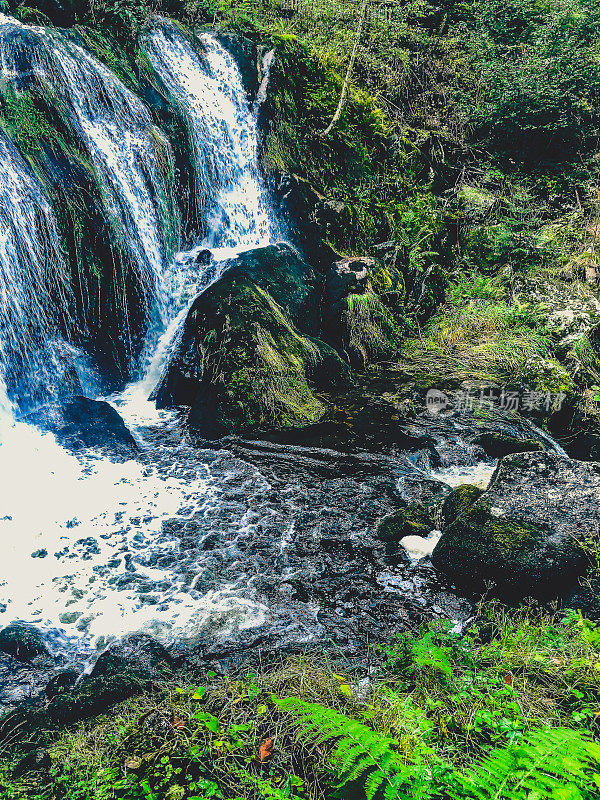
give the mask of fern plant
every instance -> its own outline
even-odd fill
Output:
[[[380,796],[387,800],[424,800],[433,796],[432,771],[431,767],[422,762],[406,764],[396,750],[399,743],[394,739],[375,732],[365,724],[319,704],[306,702],[294,697],[273,700],[279,709],[295,716],[295,725],[298,731],[298,737],[306,746],[317,747],[330,743],[334,746],[330,754],[330,764],[335,773],[338,790],[356,782],[363,786],[367,800]]]
[[[454,773],[446,789],[447,796],[453,800],[588,800],[600,797],[600,745],[579,731],[563,728],[533,730],[523,743],[495,750],[466,773]]]

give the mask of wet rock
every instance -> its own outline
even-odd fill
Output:
[[[128,673],[107,678],[86,678],[74,688],[55,695],[48,703],[47,712],[49,717],[54,723],[67,724],[99,714],[115,704],[147,689],[148,682],[136,675]]]
[[[544,449],[543,445],[538,441],[534,439],[522,439],[492,432],[484,433],[475,440],[475,444],[480,445],[487,455],[492,458],[501,458],[509,454],[533,451],[540,451]]]
[[[471,507],[479,498],[482,494],[483,490],[475,485],[464,484],[455,488],[452,492],[446,499],[442,507],[442,515],[445,526],[451,525],[457,518]]]
[[[75,669],[65,669],[52,676],[48,682],[45,689],[46,697],[50,700],[63,693],[72,689],[75,685],[80,675],[79,671]]]
[[[48,703],[48,714],[52,720],[64,722],[71,722],[98,714],[115,703],[141,692],[154,680],[159,680],[172,674],[174,662],[165,649],[153,638],[144,634],[136,634],[122,638],[120,642],[113,644],[99,656],[90,674],[74,687],[55,693]]]
[[[0,713],[11,710],[24,703],[31,703],[43,696],[44,688],[54,665],[49,662],[40,664],[38,662],[44,660],[45,656],[35,657],[33,661],[22,661],[11,655],[0,651]]]
[[[333,307],[350,294],[362,294],[367,290],[370,271],[374,265],[374,260],[366,258],[350,258],[336,262],[327,273],[325,287],[325,300],[329,308]]]
[[[375,534],[378,538],[386,542],[399,542],[403,537],[408,535],[427,536],[436,525],[426,510],[418,506],[408,506],[400,509],[382,520],[377,527]]]
[[[126,672],[135,673],[138,677],[157,679],[169,674],[173,666],[173,661],[166,649],[151,636],[144,634],[132,634],[109,646],[98,658],[91,672],[91,678],[108,677],[113,677]]]
[[[498,595],[511,599],[527,596],[550,598],[566,593],[585,570],[587,562],[584,552],[578,543],[585,537],[598,532],[600,516],[600,464],[570,460],[553,453],[525,453],[508,456],[501,461],[487,490],[445,530],[432,556],[433,564],[466,592],[475,592],[490,583]]]
[[[274,175],[273,182],[274,193],[278,206],[278,212],[297,234],[298,244],[311,264],[323,272],[338,258],[338,254],[324,239],[327,229],[323,219],[324,205],[327,201],[309,182],[299,176],[281,173]]]
[[[289,247],[270,247],[244,254],[232,264],[224,276],[196,299],[189,312],[178,344],[156,396],[158,407],[183,405],[191,407],[189,423],[209,438],[265,426],[292,427],[315,422],[323,416],[327,406],[312,393],[315,388],[324,389],[348,380],[347,368],[332,348],[323,342],[300,333],[293,320],[306,319],[306,306],[311,290],[312,272]]]
[[[211,263],[213,257],[211,251],[207,249],[201,249],[194,257],[194,264],[199,267],[206,266]]]
[[[137,444],[118,413],[108,402],[89,399],[83,396],[77,396],[41,409],[27,416],[28,421],[54,433],[61,444],[74,451],[90,448],[97,448],[108,452],[112,455],[121,458],[133,458],[138,450]]]
[[[401,544],[401,540],[408,536],[427,537],[436,526],[427,510],[418,506],[407,506],[380,520],[374,535],[385,543],[386,559],[393,563],[408,559],[405,548]]]
[[[4,628],[0,632],[0,651],[7,653],[22,661],[29,661],[37,656],[49,654],[45,643],[43,634],[32,626],[18,623],[14,623]]]

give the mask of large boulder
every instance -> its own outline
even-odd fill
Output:
[[[321,280],[310,265],[303,260],[295,249],[286,244],[277,244],[251,250],[242,253],[226,265],[224,271],[230,276],[246,276],[260,287],[268,292],[278,305],[282,307],[291,320],[305,332],[316,333],[318,326],[318,309],[317,294],[320,290]]]
[[[327,241],[327,236],[333,232],[339,233],[338,227],[347,224],[347,209],[336,201],[331,201],[324,197],[307,181],[299,176],[282,173],[275,173],[272,177],[273,193],[276,201],[278,214],[296,234],[297,242],[309,261],[321,271],[325,271],[337,257],[337,253]]]
[[[94,400],[81,396],[75,396],[66,400],[38,410],[27,417],[28,421],[54,433],[60,443],[72,450],[77,451],[88,448],[106,451],[119,458],[132,458],[138,449],[135,440],[117,411],[107,402]]]
[[[529,452],[510,455],[501,460],[488,489],[472,504],[468,503],[444,532],[432,555],[433,564],[466,592],[477,592],[490,583],[497,594],[508,599],[531,595],[543,598],[556,597],[568,591],[586,568],[587,560],[580,543],[584,538],[599,532],[600,516],[600,463],[574,461],[555,453]]]
[[[321,341],[300,333],[294,321],[310,324],[311,271],[289,248],[271,247],[245,254],[232,264],[220,279],[196,299],[187,316],[179,342],[156,394],[158,407],[187,406],[191,408],[189,420],[205,437],[214,438],[229,433],[238,433],[261,427],[295,427],[313,423],[322,418],[326,410],[326,404],[314,394],[314,389],[326,389],[347,381],[347,369],[333,349]]]

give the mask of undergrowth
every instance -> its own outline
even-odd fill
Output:
[[[417,635],[400,634],[389,645],[378,648],[379,668],[367,676],[332,667],[322,656],[294,658],[259,673],[247,672],[234,678],[207,672],[202,680],[163,685],[123,703],[105,715],[69,728],[48,744],[51,766],[48,774],[29,773],[15,779],[13,770],[20,754],[6,749],[0,771],[2,797],[38,800],[188,800],[257,798],[386,798],[434,798],[441,800],[591,800],[600,796],[600,746],[597,742],[600,711],[600,630],[576,612],[551,617],[530,607],[513,612],[488,604],[462,637],[442,622],[425,625]]]

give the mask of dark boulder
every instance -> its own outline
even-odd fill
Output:
[[[27,421],[54,433],[61,444],[74,451],[90,448],[98,448],[121,458],[132,458],[138,449],[134,439],[116,410],[107,402],[94,400],[81,396],[75,396],[66,400],[38,410],[27,416]]]
[[[351,294],[363,294],[368,288],[370,271],[374,265],[374,260],[366,258],[347,258],[334,263],[326,275],[325,292],[325,301],[328,307],[332,308],[344,298]]]
[[[163,677],[171,672],[173,665],[173,661],[168,652],[157,640],[146,634],[132,634],[111,645],[99,656],[91,672],[92,679],[118,676],[126,672],[133,673],[140,677],[156,679]]]
[[[444,270],[439,264],[432,264],[423,272],[413,277],[411,289],[408,293],[406,300],[407,309],[416,316],[420,322],[425,322],[444,301],[447,287],[447,278]]]
[[[600,463],[572,461],[555,453],[524,453],[508,456],[501,461],[488,488],[475,503],[463,510],[444,532],[432,556],[433,564],[467,592],[477,592],[490,583],[496,593],[509,600],[531,595],[546,599],[567,593],[586,568],[587,559],[579,542],[591,535],[598,535],[600,522]]]
[[[64,669],[52,676],[48,682],[45,689],[45,694],[48,700],[50,700],[58,695],[70,690],[75,686],[80,675],[76,669]]]
[[[375,535],[380,539],[387,542],[399,542],[403,537],[410,535],[427,536],[435,526],[434,522],[429,514],[424,508],[417,506],[406,506],[381,520],[377,527]]]
[[[544,448],[540,441],[533,439],[523,439],[491,432],[481,434],[474,443],[480,445],[486,454],[491,458],[501,458],[509,454],[535,451],[542,451]]]
[[[324,213],[327,201],[309,182],[295,175],[280,173],[273,176],[273,191],[276,201],[278,214],[296,234],[297,243],[308,259],[319,271],[324,272],[339,256],[332,246],[325,239],[327,232],[327,221],[332,216]]]
[[[314,423],[324,415],[327,406],[312,393],[317,389],[326,389],[347,381],[347,369],[333,349],[323,342],[301,333],[295,323],[307,325],[311,307],[312,271],[288,247],[271,247],[241,255],[219,280],[196,299],[187,316],[179,342],[156,394],[158,407],[190,406],[190,424],[208,438],[264,427],[294,427]]]
[[[446,527],[455,522],[458,517],[469,509],[479,498],[483,493],[483,489],[466,483],[455,488],[450,495],[446,498],[442,507],[442,516]]]
[[[29,625],[18,623],[13,623],[0,631],[0,651],[1,651],[13,656],[21,661],[29,661],[39,655],[47,655],[48,651],[44,639],[43,634],[35,628]]]
[[[385,517],[380,521],[374,535],[385,544],[385,555],[387,560],[393,563],[409,559],[400,541],[408,536],[427,537],[436,526],[430,514],[425,508],[415,505],[411,505],[400,508],[392,514]]]
[[[133,634],[112,645],[99,656],[90,674],[75,686],[53,694],[48,704],[48,714],[53,721],[72,722],[100,713],[115,703],[144,691],[150,683],[170,676],[175,663],[166,650],[150,636],[143,634]]]
[[[318,333],[318,306],[317,297],[322,279],[315,272],[312,267],[303,260],[295,249],[286,244],[277,244],[251,250],[242,253],[226,265],[224,272],[229,276],[245,276],[249,278],[262,289],[267,291],[277,304],[283,308],[293,322],[305,333]]]

